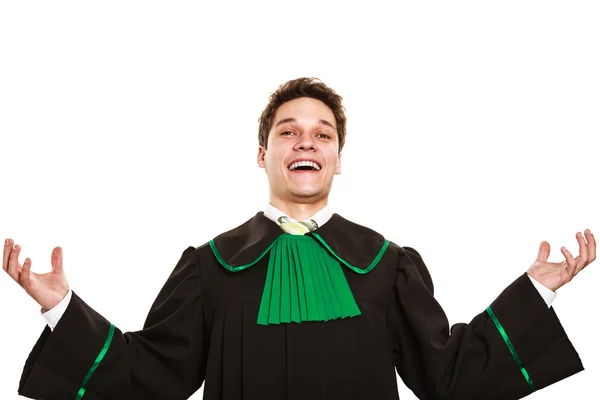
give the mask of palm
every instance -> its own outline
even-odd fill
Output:
[[[552,290],[555,290],[571,280],[569,272],[565,269],[566,263],[546,262],[540,262],[536,261],[529,267],[528,273],[531,277],[535,276],[536,280]]]
[[[28,283],[22,285],[25,291],[39,304],[46,310],[53,308],[53,304],[58,304],[63,297],[62,293],[68,292],[68,285],[64,273],[60,273],[50,272],[42,274],[39,274],[32,272]]]

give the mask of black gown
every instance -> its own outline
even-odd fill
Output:
[[[212,243],[222,259],[218,260],[210,243],[186,249],[152,306],[142,331],[123,333],[91,308],[75,292],[65,313],[53,331],[46,327],[26,362],[19,387],[20,395],[37,399],[126,399],[163,400],[188,399],[205,381],[204,400],[331,400],[398,399],[396,372],[419,399],[518,399],[583,370],[581,362],[552,308],[548,307],[526,275],[520,276],[468,324],[461,323],[450,326],[442,309],[434,298],[432,279],[418,251],[388,242],[377,232],[349,221],[336,214],[324,225],[306,236],[318,234],[340,258],[357,269],[366,269],[379,256],[378,264],[367,273],[362,274],[344,266],[343,272],[360,311],[358,316],[322,322],[309,321],[264,325],[257,324],[257,316],[265,283],[268,257],[259,257],[282,232],[278,226],[259,212],[244,224],[215,238]],[[252,266],[236,272],[229,271],[222,262],[234,267],[255,262]]]

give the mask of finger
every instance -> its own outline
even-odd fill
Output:
[[[31,267],[32,263],[30,259],[26,258],[25,262],[24,262],[20,276],[20,280],[19,282],[24,289],[28,290],[31,286],[32,281],[31,274]]]
[[[583,236],[584,235],[577,231],[576,237],[579,244],[579,255],[577,258],[577,265],[575,271],[575,275],[583,269],[588,263],[588,247],[586,242]]]
[[[52,272],[56,274],[62,274],[63,272],[63,257],[62,248],[60,247],[55,247],[52,252],[51,260],[52,268]]]
[[[577,263],[577,262],[570,252],[563,246],[561,249],[561,251],[565,257],[566,258],[567,266],[565,269],[570,276],[573,276],[576,269]]]
[[[588,228],[584,233],[588,244],[588,264],[592,262],[596,259],[596,242],[594,236]]]
[[[549,256],[550,252],[550,244],[546,241],[542,241],[539,247],[538,254],[536,261],[542,263],[546,262]]]
[[[12,250],[9,258],[8,267],[8,273],[15,281],[19,282],[19,275],[21,271],[21,267],[18,262],[18,258],[21,249],[19,245],[15,245]]]
[[[6,239],[5,242],[3,256],[3,270],[8,272],[8,262],[12,249],[12,239]]]

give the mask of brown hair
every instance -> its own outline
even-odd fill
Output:
[[[342,104],[342,97],[337,94],[317,78],[308,78],[304,77],[289,81],[281,85],[270,97],[269,102],[259,118],[259,131],[258,135],[259,145],[266,148],[269,132],[273,123],[273,118],[279,106],[288,101],[303,97],[310,97],[321,101],[327,105],[332,111],[335,117],[339,144],[338,153],[341,151],[345,142],[346,130],[346,123],[345,110]]]

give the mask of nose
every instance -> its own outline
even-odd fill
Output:
[[[295,150],[312,151],[316,151],[315,140],[310,134],[306,133],[305,134],[299,135],[298,141],[294,147]]]

